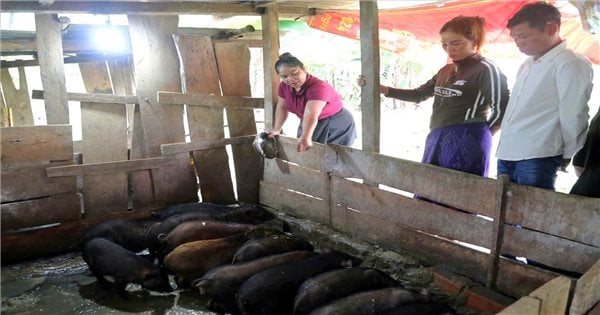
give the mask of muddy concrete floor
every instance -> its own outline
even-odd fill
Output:
[[[130,284],[127,288],[130,297],[125,299],[98,285],[79,253],[69,253],[63,255],[16,264],[3,266],[1,272],[1,294],[2,298],[1,309],[1,314],[134,314],[215,314],[207,310],[206,305],[207,301],[202,299],[194,292],[187,290],[181,290],[168,293],[161,293],[144,290],[138,285]]]
[[[129,284],[127,288],[130,297],[125,299],[100,286],[90,272],[79,251],[42,259],[2,266],[1,271],[1,314],[166,314],[170,315],[187,314],[215,314],[207,309],[207,301],[192,290],[179,290],[169,293],[161,293],[144,290],[137,284]],[[431,270],[418,259],[410,255],[384,250],[366,243],[354,240],[318,224],[303,220],[298,220],[283,214],[277,214],[290,224],[293,234],[305,236],[315,247],[317,251],[332,249],[343,251],[363,259],[363,265],[383,270],[402,283],[405,287],[433,297],[452,306],[457,302],[450,299],[431,285]],[[457,308],[460,315],[474,315],[479,314],[466,309]]]

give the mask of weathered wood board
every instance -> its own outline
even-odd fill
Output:
[[[576,281],[574,293],[569,312],[570,315],[582,315],[587,313],[595,304],[600,303],[600,260],[599,260]]]
[[[15,164],[2,164],[1,181],[2,185],[1,192],[1,203],[39,198],[67,192],[72,192],[76,190],[76,178],[72,176],[52,178],[48,177],[46,171],[47,167],[61,166],[74,164],[72,160],[70,161],[53,162],[45,161],[33,162],[26,164],[19,163]]]
[[[61,27],[56,14],[35,14],[37,53],[37,58],[39,61],[42,85],[46,92],[45,97],[45,103],[47,122],[49,124],[69,124],[69,112],[66,89],[65,71],[64,71]]]
[[[80,204],[81,196],[75,192],[67,192],[69,193],[58,194],[47,197],[23,201],[2,204],[1,211],[1,226],[3,231],[7,230],[32,227],[49,224],[73,221],[77,220],[81,218]]]
[[[91,163],[77,165],[63,166],[52,166],[47,168],[46,171],[48,177],[75,176],[79,175],[96,174],[105,174],[125,172],[131,172],[155,169],[172,166],[178,164],[178,160],[173,158],[161,157],[156,158],[140,159],[113,162]]]
[[[527,228],[558,236],[597,247],[600,247],[600,203],[597,198],[589,198],[559,193],[549,190],[528,186],[524,186],[510,183],[507,204],[506,223],[523,226]]]
[[[277,209],[279,209],[291,215],[299,218],[308,219],[324,224],[329,224],[330,220],[329,201],[309,196],[284,188],[279,185],[275,185],[264,182],[260,182],[260,193],[261,203]]]
[[[492,222],[470,214],[422,201],[379,189],[375,187],[332,176],[332,194],[336,197],[332,202],[354,209],[361,215],[368,217],[374,217],[415,230],[452,240],[456,240],[489,248],[492,240]]]
[[[457,273],[467,276],[475,281],[483,283],[486,277],[485,270],[482,270],[487,258],[487,254],[465,247],[453,242],[417,231],[375,216],[365,215],[355,210],[344,206],[336,205],[333,209],[331,216],[331,226],[347,234],[374,242],[392,250],[407,251],[414,255],[421,255]],[[337,199],[337,194],[333,194],[332,198]]]
[[[127,142],[127,128],[125,104],[104,104],[81,102],[82,133],[82,158],[83,164],[113,161],[123,161],[128,159]],[[111,212],[126,211],[128,206],[128,192],[127,173],[122,173],[94,175],[84,175],[83,183],[84,213],[86,217],[98,216]],[[112,94],[113,90],[106,62],[79,63],[81,73],[87,92],[96,93]]]
[[[172,35],[177,32],[178,24],[178,16],[153,16],[129,15],[128,17],[135,75],[136,94],[139,99],[139,120],[134,121],[134,140],[132,144],[131,158],[147,158],[160,156],[160,145],[167,143],[181,142],[185,141],[183,119],[183,106],[165,106],[156,101],[156,91],[163,91],[181,92],[180,66]],[[149,207],[194,201],[198,199],[196,179],[190,161],[189,154],[181,154],[174,158],[179,161],[179,165],[154,170],[147,172],[138,172],[132,175],[133,203],[134,209],[144,209]]]
[[[321,199],[327,200],[329,197],[329,182],[327,174],[319,171],[313,170],[289,163],[283,160],[277,159],[267,160],[266,158],[264,168],[264,182],[276,185]]]
[[[176,153],[180,153],[193,151],[198,150],[204,150],[223,147],[227,145],[234,144],[242,144],[251,146],[256,136],[252,135],[250,136],[243,136],[220,139],[198,141],[192,142],[167,144],[161,145],[161,151],[163,155],[171,155]]]
[[[223,96],[203,94],[166,92],[158,91],[158,101],[166,104],[170,104],[194,106],[198,106],[239,109],[260,109],[264,108],[264,98],[249,97],[243,96]]]
[[[133,72],[133,66],[131,58],[121,60],[107,61],[114,93],[118,95],[133,95],[135,90],[135,80]],[[131,148],[134,117],[135,104],[137,101],[137,97],[135,102],[126,104],[127,128],[127,148]]]
[[[573,281],[565,277],[556,277],[535,290],[527,296],[520,299],[497,314],[502,315],[510,315],[514,314],[525,315],[558,314],[566,314],[568,302],[569,302],[569,292]]]
[[[263,45],[263,65],[265,93],[264,119],[265,129],[269,130],[272,126],[275,112],[275,107],[278,98],[277,91],[280,81],[279,77],[274,68],[275,63],[278,59],[280,46],[279,37],[279,23],[278,8],[276,4],[264,7],[265,11],[261,17]]]
[[[525,257],[549,266],[573,272],[585,273],[594,263],[600,259],[600,248],[558,237],[552,235],[510,225],[505,225],[504,230],[504,237],[501,252],[507,254],[518,257]]]
[[[560,274],[527,265],[526,264],[503,258],[499,262],[498,277],[495,286],[497,290],[507,295],[515,298],[519,298],[527,295],[534,290],[551,280],[561,275]]]
[[[2,144],[1,160],[2,164],[9,163],[36,161],[49,161],[72,160],[73,156],[72,127],[69,125],[50,125],[48,126],[38,126],[16,127],[2,128],[1,133]]]
[[[1,69],[0,75],[3,94],[8,107],[11,108],[13,125],[16,126],[21,126],[34,125],[34,120],[30,102],[28,85],[24,67],[18,67],[18,76],[19,87],[17,88],[14,83],[11,75],[8,69],[5,68]]]
[[[180,35],[174,37],[182,64],[185,92],[201,94],[208,94],[221,95],[221,90],[219,84],[219,75],[213,45],[209,36],[194,36]],[[200,185],[202,201],[227,204],[236,202],[226,149],[225,147],[193,152],[194,159]],[[220,139],[225,138],[223,112],[223,108],[216,108],[189,106],[187,112],[191,142],[203,140]]]
[[[249,80],[250,76],[250,52],[247,44],[236,42],[228,43],[226,42],[214,43],[215,54],[217,62],[222,91],[223,96],[251,96],[251,88]],[[236,183],[238,200],[248,202],[258,202],[259,196],[258,186],[259,176],[259,156],[253,149],[251,145],[245,144],[240,145],[231,145],[235,171]],[[227,108],[226,111],[229,134],[232,137],[257,134],[257,132],[253,109],[241,109]]]
[[[279,150],[281,158],[307,167],[332,173],[339,177],[362,179],[366,182],[383,184],[400,190],[417,194],[440,203],[493,218],[497,210],[496,195],[497,184],[495,180],[444,168],[396,158],[379,154],[367,152],[343,146],[315,144],[309,151],[302,153],[295,152],[295,140],[287,137],[279,137]],[[477,191],[477,194],[464,194],[463,191]]]

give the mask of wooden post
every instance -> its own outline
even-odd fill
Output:
[[[361,72],[367,82],[361,89],[362,132],[362,150],[378,153],[380,152],[380,94],[379,90],[380,82],[379,74],[380,68],[379,43],[379,22],[377,1],[368,0],[370,1],[360,1],[360,24],[361,58]]]
[[[498,273],[500,254],[504,232],[504,225],[506,210],[506,198],[509,182],[509,176],[504,174],[497,179],[497,189],[494,197],[495,199],[495,213],[493,218],[492,241],[493,242],[490,246],[490,253],[488,263],[486,270],[487,271],[486,286],[492,288],[494,287]]]
[[[47,120],[47,124],[69,124],[69,112],[66,89],[66,84],[63,60],[63,53],[61,33],[61,27],[56,14],[35,14],[36,30],[37,50],[40,67],[42,85],[45,92],[45,104]]]
[[[7,68],[1,69],[1,78],[2,88],[4,92],[4,96],[7,102],[6,107],[11,110],[13,122],[10,126],[21,126],[34,125],[34,121],[30,101],[28,86],[24,67],[18,67],[19,79],[19,88],[17,89],[13,82],[12,78]]]
[[[279,54],[279,34],[277,5],[270,5],[265,7],[261,19],[262,24],[263,50],[264,80],[264,86],[265,92],[264,96],[265,102],[265,109],[264,113],[265,117],[265,129],[268,130],[272,127],[273,123],[275,106],[278,98],[277,94],[277,90],[280,80],[274,69],[275,62],[277,61]]]

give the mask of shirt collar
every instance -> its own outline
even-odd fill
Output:
[[[567,44],[565,40],[563,40],[560,44],[550,50],[543,55],[537,60],[533,62],[540,62],[549,61],[556,57],[559,54],[567,49]],[[534,57],[531,57],[533,61]]]

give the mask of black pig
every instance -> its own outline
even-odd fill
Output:
[[[96,238],[89,241],[85,246],[83,253],[83,258],[88,265],[91,272],[97,278],[99,283],[104,286],[110,285],[109,281],[104,276],[109,276],[113,278],[118,293],[123,297],[127,297],[126,287],[128,283],[136,283],[141,285],[145,289],[162,292],[168,292],[173,291],[167,275],[158,265],[147,259],[139,256],[134,253],[111,241],[103,238]]]

